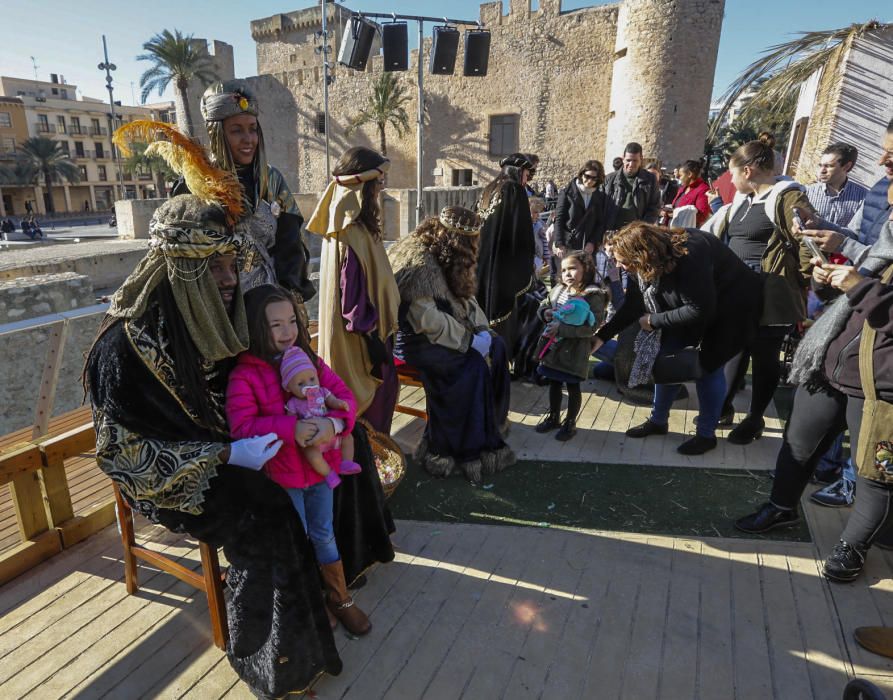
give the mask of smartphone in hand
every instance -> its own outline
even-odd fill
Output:
[[[810,251],[812,256],[820,259],[823,264],[828,264],[828,259],[814,238],[806,236],[802,238],[804,243]]]

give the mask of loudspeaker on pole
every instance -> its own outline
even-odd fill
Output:
[[[338,63],[357,70],[365,70],[374,38],[376,26],[371,22],[359,16],[352,16],[348,22],[339,53]]]
[[[464,76],[484,76],[487,74],[488,66],[490,43],[491,36],[488,30],[469,30],[465,32]]]
[[[404,71],[408,69],[408,30],[406,22],[394,22],[381,25],[382,41],[383,71]]]
[[[435,26],[433,30],[433,38],[429,61],[429,70],[430,74],[447,75],[452,75],[454,72],[459,40],[459,32],[456,28],[447,26]]]

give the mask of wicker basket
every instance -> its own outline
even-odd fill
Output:
[[[404,477],[406,472],[406,459],[401,449],[390,436],[375,430],[366,420],[359,420],[367,432],[375,463],[386,498],[390,497]]]

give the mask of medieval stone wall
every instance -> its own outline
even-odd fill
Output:
[[[490,151],[490,121],[493,116],[518,115],[518,150],[537,153],[541,159],[537,180],[551,178],[563,185],[587,158],[603,159],[614,151],[614,142],[640,139],[648,153],[672,162],[702,154],[724,0],[633,0],[563,12],[559,0],[540,0],[538,10],[531,10],[529,0],[511,0],[510,11],[504,15],[500,1],[481,5],[481,19],[492,35],[488,76],[464,78],[462,41],[453,76],[435,76],[426,72],[430,41],[423,44],[426,131],[422,173],[424,185],[452,185],[452,170],[471,170],[473,184],[484,184],[495,175],[500,154]],[[262,104],[265,135],[285,127],[284,141],[296,140],[297,156],[294,180],[289,166],[270,151],[270,161],[285,171],[291,185],[304,192],[324,186],[324,136],[316,130],[316,114],[322,110],[321,58],[314,52],[320,14],[316,7],[251,22],[260,74],[270,74],[295,96],[296,133],[289,119],[280,120]],[[335,65],[330,93],[330,143],[333,163],[346,148],[358,144],[379,148],[379,137],[373,125],[348,135],[348,121],[364,106],[381,66],[381,58],[373,56],[365,73]],[[418,51],[411,52],[409,71],[397,74],[411,99],[405,104],[411,128],[401,136],[389,126],[386,133],[388,154],[392,161],[388,186],[401,188],[415,186],[416,137],[415,132]],[[349,10],[334,5],[328,20],[341,29],[331,55],[334,61]]]

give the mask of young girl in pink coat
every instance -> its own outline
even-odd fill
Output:
[[[351,435],[356,415],[356,402],[351,392],[338,376],[312,351],[308,332],[299,321],[298,309],[291,295],[282,288],[262,284],[245,294],[250,342],[249,350],[241,354],[229,377],[226,401],[227,418],[232,436],[236,439],[275,432],[283,442],[281,449],[264,467],[268,477],[286,489],[299,514],[316,553],[327,592],[327,609],[334,627],[336,618],[354,635],[366,634],[372,628],[369,620],[348,595],[342,564],[335,540],[333,525],[333,491],[302,454],[302,448],[321,446],[332,442],[337,435]],[[303,419],[287,414],[285,406],[291,395],[282,386],[280,364],[283,353],[294,346],[299,347],[315,365],[320,387],[328,391],[347,408],[330,409],[326,416]],[[333,471],[343,462],[339,448],[322,453],[326,462]]]

